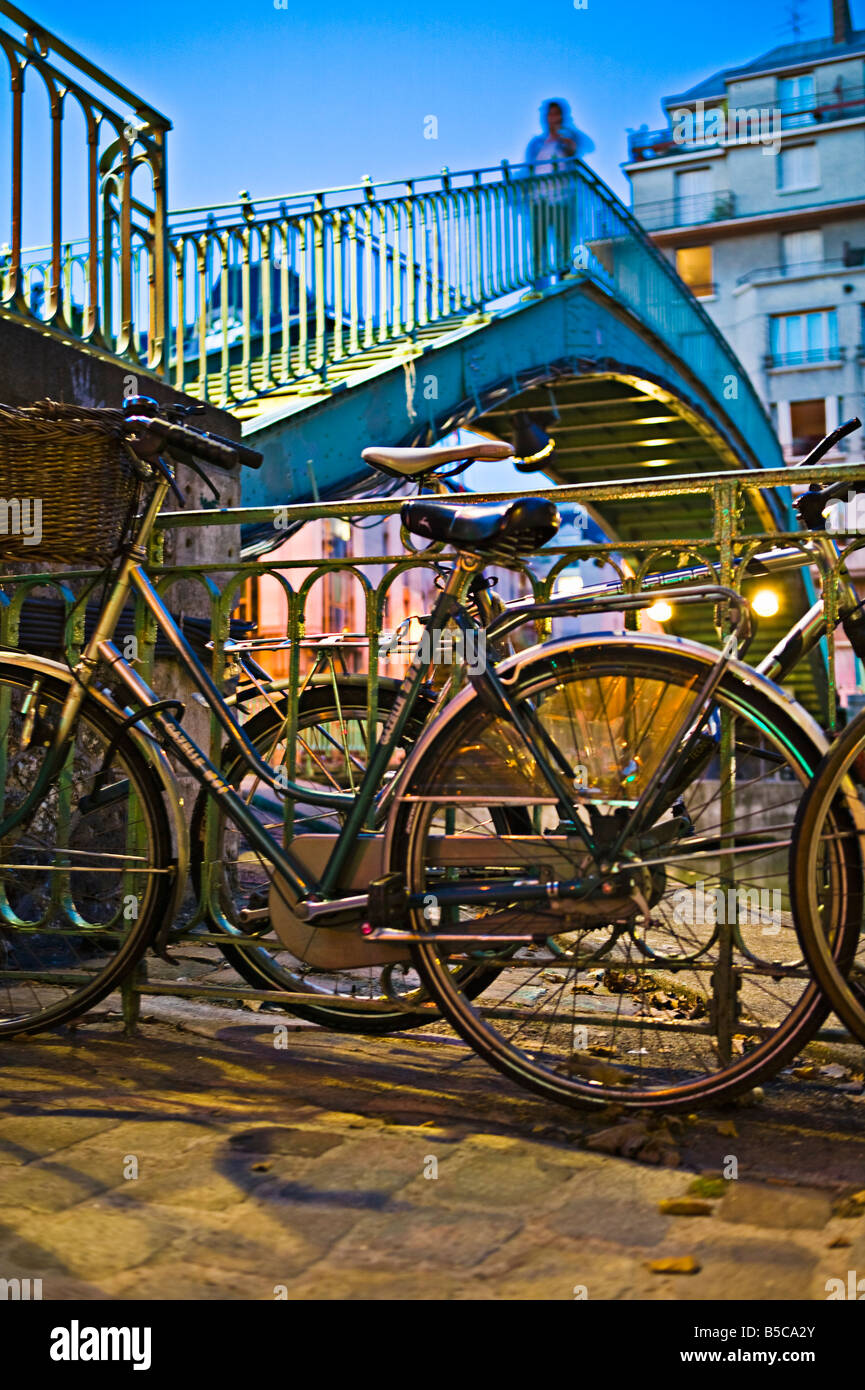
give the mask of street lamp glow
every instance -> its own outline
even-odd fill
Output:
[[[779,610],[779,600],[776,592],[770,588],[762,588],[755,593],[751,601],[751,607],[760,617],[771,617],[777,614]]]
[[[660,600],[647,609],[647,615],[655,621],[661,623],[665,623],[671,619],[673,612],[671,605],[666,600]]]

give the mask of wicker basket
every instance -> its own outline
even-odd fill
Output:
[[[121,410],[87,408],[44,400],[24,409],[0,405],[0,561],[26,563],[35,570],[49,562],[102,568],[115,558],[137,512],[141,482],[134,460],[124,444]]]

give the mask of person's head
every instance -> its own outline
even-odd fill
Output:
[[[540,109],[543,130],[552,135],[556,135],[562,127],[570,124],[570,109],[568,103],[560,98],[545,100]]]

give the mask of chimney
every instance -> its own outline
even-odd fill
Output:
[[[852,25],[848,0],[832,0],[833,43],[837,45],[848,43],[852,41]]]

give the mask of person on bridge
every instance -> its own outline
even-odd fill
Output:
[[[593,141],[573,124],[569,103],[560,97],[543,101],[540,110],[542,133],[532,138],[526,149],[525,161],[534,177],[547,174],[554,176],[533,183],[530,198],[530,238],[534,287],[538,292],[552,283],[554,277],[560,279],[572,269],[575,211],[573,194],[568,176],[574,159],[583,157],[594,149]]]

